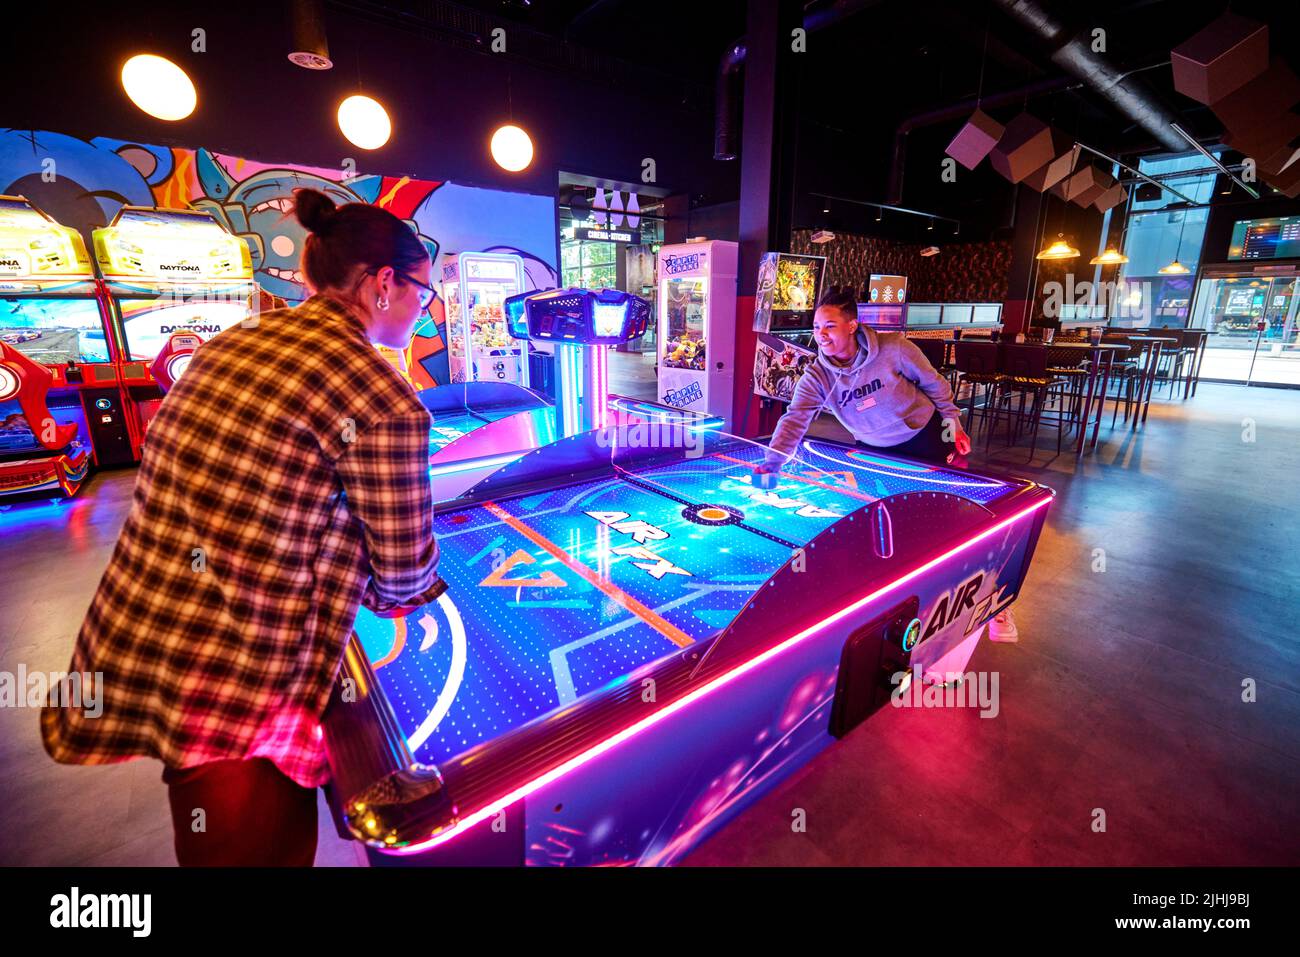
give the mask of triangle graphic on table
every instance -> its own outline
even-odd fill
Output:
[[[527,564],[534,564],[536,559],[520,548],[498,567],[492,570],[480,583],[480,587],[567,587],[567,582],[551,571],[544,569],[537,578],[506,578],[506,573],[517,566]]]

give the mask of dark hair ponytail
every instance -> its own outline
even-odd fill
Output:
[[[830,286],[823,294],[817,304],[816,308],[828,308],[837,309],[847,314],[852,318],[857,319],[857,298],[852,288],[848,286]]]
[[[387,210],[363,203],[348,203],[337,207],[328,196],[316,190],[304,188],[294,190],[294,212],[297,219],[309,233],[301,257],[302,272],[314,290],[339,289],[351,283],[359,268],[363,271],[389,266],[399,271],[411,271],[428,259],[428,253],[409,226]]]

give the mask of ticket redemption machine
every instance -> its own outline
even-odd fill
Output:
[[[732,413],[734,334],[738,244],[724,241],[701,241],[661,246],[657,256],[658,298],[658,350],[657,373],[659,398],[664,404],[696,413],[705,413],[721,418],[730,430]]]
[[[446,312],[446,326],[449,343],[449,370],[452,383],[489,380],[528,386],[527,342],[511,337],[504,310],[505,299],[524,292],[528,286],[522,259],[515,254],[470,252],[448,255],[443,262],[442,291]]]
[[[41,492],[74,495],[92,465],[123,465],[133,461],[127,421],[115,362],[116,346],[99,297],[93,267],[82,236],[74,229],[60,225],[21,196],[0,196],[0,496]]]
[[[826,257],[767,252],[760,261],[753,330],[758,333],[753,374],[754,392],[763,399],[789,403],[799,378],[817,355],[812,336],[812,323],[817,303],[822,293],[826,263]]]
[[[93,231],[95,255],[122,350],[121,379],[131,401],[131,441],[135,457],[139,459],[145,432],[166,391],[186,367],[195,349],[214,335],[250,317],[256,292],[248,245],[203,211],[123,206],[109,226]]]

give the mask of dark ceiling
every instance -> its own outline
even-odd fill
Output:
[[[1132,156],[1159,147],[1149,133],[1115,110],[1100,93],[1071,79],[1051,60],[1049,48],[989,0],[814,0],[803,5],[808,23],[840,12],[832,24],[812,34],[794,102],[797,111],[796,224],[874,230],[875,209],[844,202],[827,202],[818,194],[870,201],[885,200],[894,159],[894,130],[906,117],[983,95],[988,96],[1036,82],[1062,78],[1067,88],[990,111],[1004,122],[1025,107],[1071,136],[1114,155]],[[702,90],[712,86],[721,53],[745,32],[743,0],[472,0],[461,5],[554,38],[634,65],[633,77],[649,98],[670,90],[690,107],[711,112],[712,98]],[[1227,0],[1041,0],[1041,4],[1076,31],[1105,30],[1106,58],[1121,72],[1128,72],[1202,141],[1212,143],[1223,129],[1207,108],[1175,92],[1168,63],[1170,50],[1223,12]],[[960,119],[920,127],[908,135],[902,204],[962,220],[969,236],[992,233],[1009,221],[1013,188],[984,165],[972,172],[959,171],[958,183],[943,183],[938,176],[944,147],[960,125]],[[1270,22],[1274,51],[1300,68],[1300,50],[1293,42],[1300,4],[1239,0],[1231,5],[1236,13]],[[916,238],[927,238],[923,221],[899,220],[892,231],[905,234],[914,221]],[[683,87],[656,80],[674,77]],[[700,196],[701,203],[726,197]]]

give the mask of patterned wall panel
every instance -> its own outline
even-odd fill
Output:
[[[970,243],[955,243],[942,246],[939,256],[921,257],[922,244],[904,243],[860,235],[837,233],[834,241],[823,244],[812,244],[810,230],[795,230],[792,234],[791,252],[828,256],[827,282],[832,285],[848,285],[860,291],[872,273],[908,276],[908,298],[915,302],[1002,302],[1006,297],[1011,258],[1011,242],[998,240]]]

